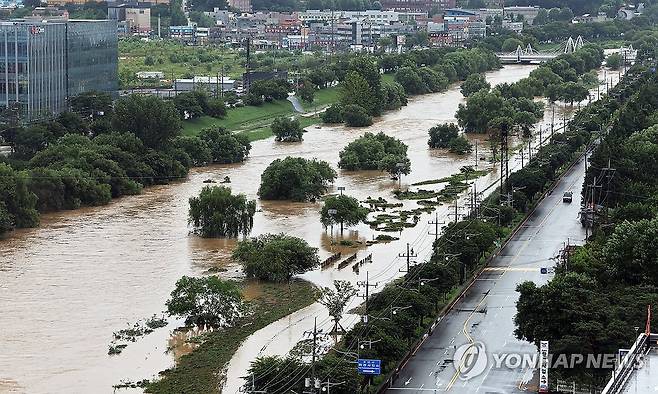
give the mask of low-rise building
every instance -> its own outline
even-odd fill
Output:
[[[401,11],[422,12],[426,14],[431,11],[440,11],[456,7],[456,0],[383,0],[381,1],[383,9]]]
[[[62,9],[52,6],[45,7],[35,7],[32,12],[31,17],[26,17],[26,19],[39,20],[45,19],[52,20],[64,20],[64,21],[69,19],[69,13],[66,9]]]
[[[194,42],[196,38],[196,30],[195,26],[169,26],[169,34],[172,39],[177,39],[184,42]]]
[[[137,78],[142,79],[164,79],[164,75],[165,76],[164,72],[158,71],[141,71],[136,73]]]
[[[484,8],[473,11],[479,15],[481,19],[486,21],[487,18],[494,18],[497,16],[506,20],[511,19],[516,20],[516,16],[521,15],[524,22],[532,25],[535,18],[536,18],[541,8],[532,6],[509,6],[504,8]]]
[[[196,90],[204,90],[211,93],[226,91],[234,91],[237,87],[237,82],[234,80],[227,77],[222,77],[194,76],[193,78],[187,79],[176,79],[174,82],[174,90],[177,92],[188,92]]]
[[[229,24],[230,14],[231,13],[227,10],[223,10],[218,8],[214,8],[213,11],[208,12],[204,12],[204,14],[208,16],[214,20],[216,25],[221,25],[225,26]]]

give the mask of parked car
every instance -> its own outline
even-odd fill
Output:
[[[568,191],[563,194],[563,202],[566,203],[571,203],[572,201],[573,193],[570,191]]]

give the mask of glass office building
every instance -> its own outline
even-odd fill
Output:
[[[5,107],[6,113],[16,115],[20,121],[27,122],[50,117],[67,109],[69,99],[81,93],[94,90],[115,93],[118,87],[117,65],[118,55],[116,21],[22,21],[0,22],[0,106]]]

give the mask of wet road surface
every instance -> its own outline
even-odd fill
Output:
[[[581,189],[585,171],[583,157],[556,186],[553,192],[545,198],[500,253],[473,283],[462,300],[458,302],[450,312],[444,316],[435,329],[403,369],[389,393],[405,392],[412,393],[434,392],[469,393],[511,393],[536,392],[536,387],[532,387],[533,370],[529,368],[508,368],[505,362],[496,367],[494,355],[500,357],[504,354],[537,354],[535,345],[515,339],[513,332],[518,294],[515,290],[517,285],[525,281],[534,281],[540,285],[546,283],[553,275],[540,273],[540,267],[551,267],[555,265],[554,259],[567,242],[571,244],[583,244],[585,233],[578,217]],[[454,358],[455,351],[464,344],[482,343],[488,362],[481,369],[458,372],[453,360],[459,365],[464,362],[460,357]],[[562,196],[565,191],[571,191],[575,194],[571,204],[563,203]]]

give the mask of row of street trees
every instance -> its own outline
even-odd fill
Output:
[[[647,318],[647,305],[655,305],[658,300],[658,252],[655,241],[658,231],[657,207],[655,200],[658,190],[655,174],[657,170],[651,157],[658,153],[656,119],[658,83],[654,73],[636,65],[630,72],[631,76],[614,89],[607,100],[589,111],[581,111],[570,127],[586,131],[609,130],[592,155],[584,186],[584,198],[596,206],[594,217],[594,233],[585,244],[559,263],[555,277],[547,284],[541,286],[528,282],[521,284],[517,289],[520,293],[515,320],[517,337],[536,343],[541,340],[550,340],[552,357],[571,356],[585,349],[592,354],[616,353],[618,349],[629,347],[637,335],[635,327],[643,327]],[[610,370],[577,366],[573,368],[554,368],[552,373],[562,379],[569,379],[593,386],[601,386],[609,377]],[[600,192],[590,187],[595,181],[604,186]],[[653,315],[651,323],[655,325],[658,321]],[[615,168],[613,176],[608,168]]]
[[[602,49],[596,46],[588,45],[572,54],[562,55],[542,65],[531,72],[530,76],[512,84],[502,83],[492,89],[478,77],[474,77],[462,86],[464,94],[468,97],[466,104],[460,104],[457,114],[458,123],[468,132],[496,134],[504,130],[520,129],[524,135],[529,135],[532,127],[543,115],[543,106],[533,101],[534,97],[545,96],[552,100],[561,99],[572,103],[586,99],[589,93],[586,84],[581,80],[586,79],[591,83],[588,72],[600,66],[604,58]]]
[[[567,131],[553,136],[548,144],[542,147],[531,163],[511,176],[507,185],[514,186],[513,205],[507,206],[497,191],[482,203],[479,210],[461,221],[448,224],[443,233],[434,243],[432,256],[429,261],[413,266],[403,278],[388,285],[381,291],[371,296],[366,309],[360,311],[368,317],[349,330],[336,348],[336,353],[331,352],[325,360],[334,364],[347,359],[346,354],[357,351],[360,358],[381,359],[383,374],[395,369],[415,341],[424,334],[429,323],[424,319],[434,314],[446,301],[445,297],[481,265],[487,255],[499,245],[501,239],[558,176],[560,172],[583,148],[604,121],[612,115],[617,105],[615,99],[610,98],[602,103],[592,103],[579,112]],[[528,286],[522,288],[519,316],[522,321],[519,327],[533,339],[546,339],[545,331],[575,329],[564,336],[564,343],[582,352],[580,342],[570,340],[576,331],[579,335],[589,337],[593,329],[607,327],[602,323],[591,325],[610,313],[596,306],[592,284],[585,281],[570,281],[539,292]],[[311,365],[299,359],[259,359],[251,365],[256,390],[282,383],[267,377],[267,367],[289,368],[298,374],[298,380],[285,382],[285,387],[301,387],[310,370]],[[627,240],[643,228],[648,231],[642,240],[649,240],[653,235],[655,224],[645,219],[634,228],[625,229],[628,237],[615,237],[615,245],[626,245],[621,252],[628,259],[640,260],[635,247],[629,249]],[[619,123],[631,127],[650,120],[651,109],[637,105],[636,109],[643,114],[629,119],[620,116]],[[643,284],[658,279],[650,270],[627,269],[623,272],[643,272],[629,277],[629,283]],[[658,131],[651,129],[628,144],[635,147],[648,142]],[[444,126],[446,135],[436,136],[435,143],[441,144],[458,132],[456,126]],[[353,368],[341,375],[341,379],[363,385],[366,381],[356,376]],[[595,330],[596,335],[586,343],[610,340],[610,335]],[[651,99],[642,97],[637,100],[650,100],[658,105],[653,87],[646,89],[645,96],[654,95]],[[316,376],[321,380],[335,377],[331,373],[316,369]],[[626,296],[613,311],[621,314],[621,308],[631,304]],[[591,274],[602,275],[600,264],[590,268]],[[613,296],[600,300],[599,305],[610,305]],[[356,392],[354,388],[344,389],[336,387],[338,393]],[[570,323],[569,318],[583,322],[577,327]],[[653,216],[657,211],[636,210]],[[619,273],[618,268],[612,266],[606,271]],[[615,252],[608,260],[617,259],[620,252]],[[572,271],[576,262],[571,261],[569,266]],[[638,163],[628,162],[629,169]],[[613,249],[607,248],[601,253],[609,253]],[[583,319],[575,315],[584,310],[588,313],[580,313]],[[570,292],[566,298],[562,295],[564,291]],[[631,91],[641,81],[626,90]],[[596,170],[605,167],[603,163]],[[648,301],[644,298],[637,303]],[[543,333],[541,338],[535,333]]]

